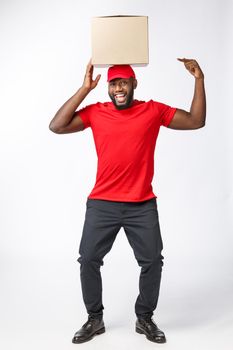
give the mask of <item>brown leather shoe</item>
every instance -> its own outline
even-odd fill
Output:
[[[166,341],[165,335],[164,332],[161,331],[153,321],[151,318],[146,319],[138,318],[136,322],[136,332],[140,334],[145,334],[147,339],[153,342],[160,343],[165,343]]]
[[[96,335],[97,335],[101,334],[105,332],[105,328],[104,323],[102,319],[94,318],[90,316],[88,317],[88,321],[83,325],[81,329],[76,332],[72,340],[72,342],[76,344],[78,343],[82,343],[90,340]]]

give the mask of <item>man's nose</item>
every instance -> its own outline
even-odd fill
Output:
[[[115,90],[118,91],[122,91],[122,86],[121,82],[117,82],[115,86]]]

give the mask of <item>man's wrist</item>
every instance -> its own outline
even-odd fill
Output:
[[[76,95],[81,95],[85,97],[87,95],[88,95],[91,90],[91,89],[88,88],[84,86],[82,86],[77,90]]]
[[[198,82],[204,82],[204,76],[202,77],[195,77],[195,80]]]
[[[79,92],[80,90],[85,93],[88,94],[91,90],[91,88],[87,87],[83,85],[82,85],[80,89],[79,88]]]

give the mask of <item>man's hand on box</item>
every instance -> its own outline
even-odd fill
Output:
[[[90,91],[96,87],[101,77],[101,76],[99,73],[97,76],[93,81],[93,74],[94,68],[90,60],[87,66],[85,75],[82,87]]]

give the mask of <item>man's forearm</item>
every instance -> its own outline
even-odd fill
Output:
[[[73,118],[75,112],[78,107],[88,94],[90,90],[82,86],[69,100],[67,100],[57,112],[54,117],[51,121],[49,125],[50,130],[55,130],[66,126],[70,123]]]
[[[195,84],[194,95],[190,110],[191,117],[196,125],[200,127],[205,125],[206,113],[206,100],[204,82],[204,76],[203,78],[195,79]]]

